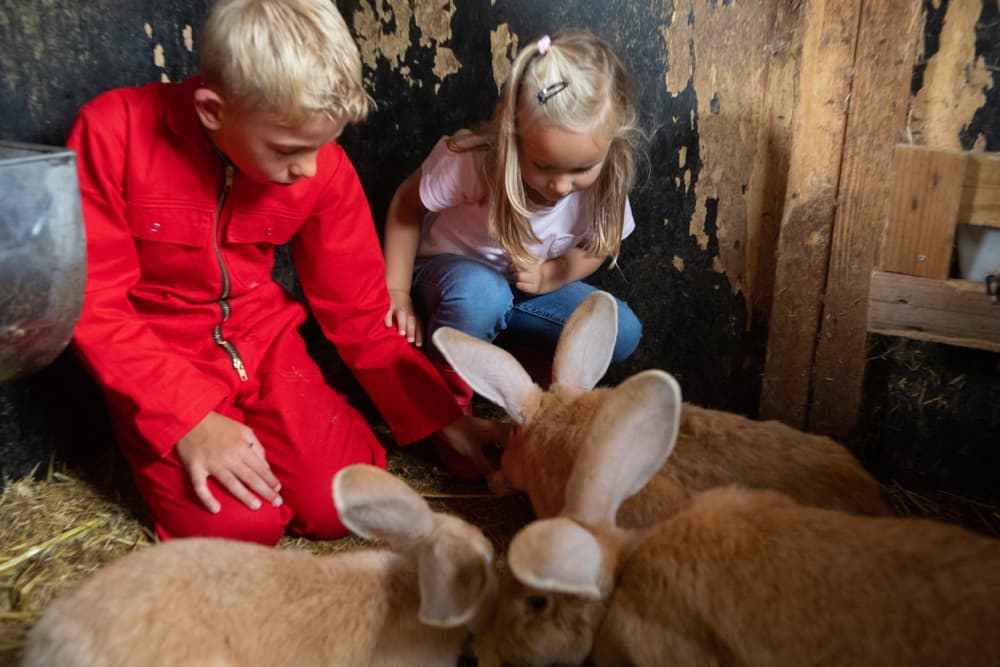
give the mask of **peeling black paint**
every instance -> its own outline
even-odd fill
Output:
[[[164,72],[174,81],[193,74],[196,68],[195,56],[184,47],[181,30],[184,25],[191,25],[196,32],[207,10],[208,0],[164,0],[155,4],[139,0],[99,0],[84,2],[65,0],[41,3],[25,3],[18,0],[0,0],[0,55],[0,139],[61,146],[80,105],[109,88],[158,80]],[[153,48],[158,44],[164,49],[165,69],[154,65]],[[149,39],[144,30],[146,22],[153,28],[153,37]]]
[[[984,87],[983,91],[986,97],[986,102],[974,115],[971,121],[960,133],[961,146],[967,150],[972,149],[980,135],[985,138],[985,150],[993,152],[1000,151],[1000,114],[997,110],[1000,106],[1000,6],[995,3],[985,2],[976,26],[976,39],[975,54],[977,59],[982,58],[986,68],[992,75],[992,87]]]
[[[618,268],[600,272],[592,282],[628,300],[644,323],[645,336],[634,358],[608,375],[611,382],[644,368],[662,367],[678,375],[688,398],[707,405],[751,413],[755,412],[763,354],[759,333],[746,331],[744,296],[734,295],[728,278],[712,269],[718,251],[716,202],[710,201],[706,224],[709,245],[704,249],[689,231],[701,167],[697,121],[698,98],[692,84],[674,96],[664,86],[665,48],[661,28],[668,25],[675,10],[671,2],[643,4],[619,0],[542,3],[520,0],[494,4],[482,1],[457,3],[448,46],[463,66],[440,82],[433,72],[435,49],[419,45],[420,31],[412,24],[404,74],[382,59],[364,74],[379,108],[367,122],[346,132],[341,141],[355,162],[379,224],[395,188],[420,162],[440,136],[489,117],[497,98],[491,62],[490,29],[507,22],[521,44],[567,26],[585,26],[617,45],[639,81],[641,118],[652,139],[645,150],[645,169],[632,197],[639,229],[624,244]],[[192,24],[196,43],[209,1],[168,0],[153,7],[146,3],[99,0],[83,4],[59,0],[45,7],[27,9],[14,0],[0,0],[0,9],[8,16],[37,17],[44,30],[39,33],[37,56],[31,55],[36,45],[16,20],[0,33],[0,43],[15,45],[17,72],[0,83],[6,87],[0,100],[0,138],[61,144],[79,105],[107,88],[159,79],[163,72],[176,81],[195,73],[196,59],[183,48],[178,27]],[[10,437],[25,449],[47,450],[23,434],[37,403],[47,377],[38,377],[29,385],[4,386],[0,394],[7,414],[20,431]],[[297,289],[287,249],[279,250],[274,275],[289,288]],[[340,0],[337,4],[348,21],[360,6],[359,0]],[[164,45],[165,71],[154,65],[152,51],[156,43]],[[34,420],[28,431],[44,430],[47,418]],[[23,472],[23,465],[4,463],[7,474]],[[318,354],[324,354],[322,341],[310,340]],[[154,28],[153,40],[142,29],[147,22]],[[691,43],[678,45],[694,58]],[[683,262],[683,272],[674,268],[675,256]],[[679,164],[680,150],[687,152],[684,167]],[[691,24],[696,16],[692,10],[685,15]]]
[[[923,78],[929,61],[938,51],[940,47],[940,36],[943,28],[943,24],[950,0],[941,0],[940,7],[936,8],[934,0],[924,0],[923,7],[925,15],[925,28],[923,52],[920,59],[915,65],[911,83],[911,95],[915,95],[923,86]]]

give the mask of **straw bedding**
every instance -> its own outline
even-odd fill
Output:
[[[68,590],[105,563],[156,542],[148,520],[134,492],[125,465],[113,451],[87,469],[67,470],[55,467],[29,478],[8,482],[0,498],[0,652],[0,665],[18,664],[26,634],[53,598]],[[530,519],[530,507],[523,496],[493,497],[483,483],[456,482],[433,463],[428,451],[417,447],[389,451],[389,470],[409,482],[435,508],[455,513],[480,526],[501,553],[517,529]],[[948,494],[926,495],[892,484],[884,488],[893,508],[902,515],[925,516],[960,524],[1000,537],[1000,509]],[[326,553],[362,547],[366,542],[353,537],[330,542],[287,536],[277,546]]]

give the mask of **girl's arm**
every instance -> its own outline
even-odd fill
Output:
[[[418,167],[396,190],[387,213],[384,236],[384,253],[386,265],[386,280],[390,298],[390,307],[385,316],[385,327],[397,326],[400,334],[419,347],[422,343],[422,325],[414,310],[410,294],[414,261],[420,241],[422,220],[428,211],[421,201],[419,190],[421,172]]]
[[[571,282],[584,279],[596,271],[605,261],[606,257],[589,255],[584,249],[577,247],[559,257],[540,263],[524,267],[514,266],[514,276],[517,289],[525,293],[538,295],[551,292]]]

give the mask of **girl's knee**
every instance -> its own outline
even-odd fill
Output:
[[[622,362],[632,355],[637,348],[642,334],[642,325],[632,310],[624,302],[618,301],[618,332],[612,356],[612,363]]]
[[[505,277],[494,269],[480,265],[466,269],[463,280],[454,284],[450,290],[442,295],[437,311],[431,317],[434,327],[450,326],[482,340],[492,341],[500,331],[505,328],[513,305],[513,293]]]

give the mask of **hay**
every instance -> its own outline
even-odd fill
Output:
[[[121,462],[112,460],[89,470],[51,470],[41,479],[28,478],[8,484],[0,498],[0,643],[0,665],[18,664],[27,632],[54,598],[68,591],[103,564],[156,541]],[[435,509],[454,513],[479,526],[502,555],[515,532],[531,518],[530,506],[524,496],[492,497],[483,483],[457,482],[435,463],[428,449],[419,446],[389,451],[388,469],[414,487]],[[962,525],[995,537],[1000,535],[1000,508],[946,493],[918,493],[893,482],[883,488],[890,505],[900,515],[928,517]],[[300,549],[323,555],[370,545],[362,539],[351,537],[328,542],[287,536],[280,541],[279,548]]]
[[[43,480],[36,480],[30,477],[7,485],[0,499],[0,524],[4,527],[0,545],[0,664],[16,664],[26,633],[52,599],[78,582],[105,563],[153,541],[152,533],[123,506],[104,495],[94,485],[67,472],[50,470]]]
[[[1000,508],[984,502],[943,491],[917,491],[907,488],[896,482],[883,486],[883,491],[891,508],[896,513],[902,516],[921,517],[958,525],[994,538],[1000,538]]]
[[[70,590],[99,567],[134,550],[157,542],[124,466],[115,452],[110,459],[83,470],[50,469],[40,480],[32,476],[7,484],[0,498],[0,642],[0,665],[18,665],[27,633],[53,599]],[[531,518],[530,506],[523,497],[496,498],[490,494],[482,482],[457,482],[433,462],[431,453],[420,446],[389,452],[388,469],[409,482],[436,510],[452,512],[480,526],[501,553],[517,529]],[[279,543],[278,548],[300,549],[319,554],[328,554],[371,545],[360,538],[352,537],[331,541],[321,541],[287,535]]]

